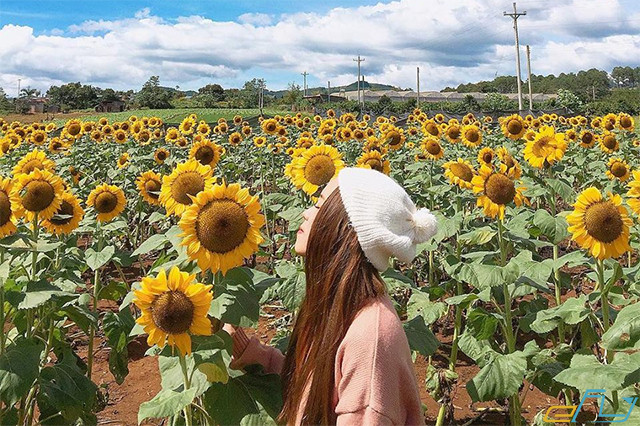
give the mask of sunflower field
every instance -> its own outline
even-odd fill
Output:
[[[486,404],[504,424],[545,424],[546,405],[533,410],[525,401],[529,391],[545,395],[556,405],[576,406],[587,389],[605,389],[601,405],[585,412],[618,414],[640,424],[640,410],[631,410],[640,396],[640,290],[639,283],[640,145],[633,117],[622,113],[595,117],[546,115],[447,118],[415,109],[406,120],[328,111],[326,116],[282,115],[262,119],[253,127],[240,116],[210,124],[192,114],[173,126],[156,117],[131,117],[121,121],[72,119],[64,125],[0,121],[0,398],[1,424],[97,424],[106,397],[94,374],[98,341],[108,346],[108,368],[119,385],[129,375],[130,344],[142,335],[147,356],[157,358],[161,389],[138,409],[138,423],[166,418],[173,424],[272,424],[282,405],[279,375],[267,374],[258,366],[241,371],[229,369],[232,342],[221,323],[255,327],[261,321],[266,303],[278,303],[286,313],[270,343],[286,351],[288,334],[305,292],[304,264],[293,248],[302,213],[315,200],[321,188],[344,167],[369,167],[389,175],[405,187],[418,206],[430,208],[438,217],[439,231],[433,240],[418,246],[418,258],[410,265],[399,263],[382,274],[402,320],[414,357],[425,361],[426,371],[420,379],[426,395],[427,418],[439,425],[458,422],[456,399],[464,392],[473,404]],[[471,378],[459,373],[470,364],[474,369]]]

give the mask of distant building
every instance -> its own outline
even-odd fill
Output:
[[[308,95],[303,97],[304,99],[309,101],[312,105],[313,104],[328,102],[329,98],[327,94],[316,94],[312,95]],[[338,92],[335,93],[330,95],[330,101],[340,102],[341,101],[347,100],[347,97],[341,96],[342,94]]]
[[[441,102],[445,101],[452,102],[459,102],[464,100],[467,96],[471,96],[477,101],[482,101],[486,99],[487,93],[473,92],[464,93],[452,92],[445,92],[428,91],[420,93],[420,101],[430,103]],[[364,101],[371,102],[377,102],[382,96],[386,96],[394,102],[403,102],[408,100],[417,98],[417,93],[414,91],[405,91],[383,90],[379,91],[365,90],[361,90],[361,96],[364,96]],[[544,94],[538,93],[533,95],[534,102],[542,102],[548,100],[557,98],[557,94]],[[358,90],[342,92],[340,93],[349,100],[358,100]],[[503,95],[512,100],[517,100],[517,93],[508,93]],[[523,99],[528,99],[528,95],[523,94]]]
[[[125,107],[125,102],[120,100],[116,100],[112,101],[103,101],[94,107],[95,112],[120,112],[124,111]]]

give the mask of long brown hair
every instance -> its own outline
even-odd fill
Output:
[[[306,252],[305,266],[306,280],[306,295],[300,307],[290,340],[282,371],[284,406],[278,418],[279,423],[294,423],[307,382],[310,377],[311,382],[302,420],[302,424],[336,424],[336,415],[332,408],[334,383],[334,364],[337,350],[357,312],[371,299],[386,292],[386,287],[375,267],[367,260],[350,223],[338,189],[335,189],[319,209],[310,231]]]

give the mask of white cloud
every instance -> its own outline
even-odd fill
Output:
[[[368,80],[408,87],[415,87],[415,66],[421,66],[421,89],[438,90],[445,86],[491,78],[496,74],[514,74],[513,32],[510,19],[501,15],[511,4],[502,0],[472,0],[444,2],[437,0],[399,0],[370,6],[335,8],[324,14],[296,13],[276,17],[258,13],[241,15],[237,21],[217,21],[199,16],[160,18],[146,7],[131,18],[110,21],[100,20],[86,21],[70,26],[64,34],[57,32],[36,35],[31,27],[7,25],[0,29],[0,61],[3,65],[0,83],[10,95],[15,94],[16,78],[23,78],[22,85],[46,90],[49,85],[75,81],[119,89],[138,89],[150,75],[160,75],[162,85],[198,88],[204,82],[216,81],[226,86],[240,86],[244,80],[267,73],[279,76],[280,82],[268,84],[271,89],[286,87],[286,79],[307,70],[316,81],[331,81],[333,86],[354,81],[356,67],[352,59],[359,54],[366,58],[361,70]],[[528,14],[519,21],[521,43],[532,45],[532,67],[535,74],[567,72],[594,67],[607,70],[617,65],[640,65],[639,15],[621,3],[629,0],[568,0],[550,1],[540,0],[526,6]],[[594,38],[586,28],[597,29],[601,34]]]

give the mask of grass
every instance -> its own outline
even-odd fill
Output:
[[[259,109],[230,109],[208,108],[180,108],[176,109],[156,109],[128,110],[123,112],[111,113],[97,113],[91,110],[80,111],[76,111],[66,114],[61,113],[53,115],[53,122],[59,125],[63,125],[68,119],[77,118],[86,121],[96,121],[101,117],[107,117],[110,122],[123,121],[127,119],[132,115],[149,117],[154,116],[161,118],[166,123],[179,123],[188,115],[192,113],[197,114],[199,120],[204,120],[209,123],[215,122],[220,118],[224,118],[230,120],[236,115],[240,115],[244,118],[247,118],[259,115]],[[17,120],[26,123],[37,121],[44,122],[47,118],[47,114],[19,115],[21,114],[8,114],[4,118],[9,121]],[[291,114],[290,111],[278,109],[265,108],[262,112],[266,115],[285,114]]]

